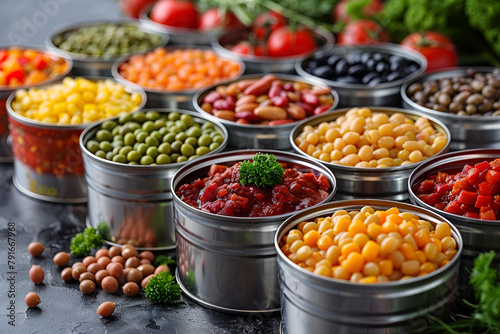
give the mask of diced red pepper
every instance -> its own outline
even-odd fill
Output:
[[[479,218],[483,220],[496,220],[496,217],[492,208],[490,207],[481,207],[480,210],[479,214]]]
[[[445,202],[440,202],[436,204],[435,207],[436,209],[440,210],[444,210],[447,205]]]
[[[33,65],[39,70],[43,70],[47,65],[47,62],[46,62],[41,54],[38,54],[33,61]]]
[[[477,219],[479,218],[479,214],[476,212],[466,212],[464,215],[465,217]]]
[[[421,200],[429,205],[434,206],[436,205],[440,198],[440,197],[438,194],[434,193],[430,194],[423,194],[416,196]]]
[[[218,197],[220,198],[227,194],[228,193],[226,189],[220,189],[218,192]]]
[[[460,203],[456,201],[452,201],[448,203],[444,209],[444,211],[445,211],[452,214],[462,215],[463,213],[462,209],[460,207]]]
[[[494,170],[495,171],[500,171],[500,159],[496,159],[490,162],[490,169]]]
[[[477,208],[485,207],[490,205],[492,199],[491,196],[483,195],[479,195],[478,194],[477,199],[474,205]]]
[[[435,180],[436,183],[444,183],[446,182],[449,175],[449,174],[442,172],[438,172],[438,173]]]
[[[217,174],[222,173],[228,168],[227,166],[219,165],[211,165],[210,169],[208,174],[210,177]]]
[[[473,184],[477,182],[479,178],[479,171],[475,168],[471,168],[468,172],[467,174],[468,180],[470,184]]]
[[[467,189],[467,187],[469,184],[467,178],[463,178],[465,179],[460,179],[455,182],[452,187],[452,194],[458,195],[456,194],[458,194],[462,191]]]
[[[0,62],[2,62],[6,60],[8,56],[8,51],[5,49],[1,50],[0,51]]]
[[[480,195],[484,195],[491,196],[492,194],[492,187],[489,183],[485,181],[480,183],[478,189],[478,194]]]
[[[482,161],[484,162],[479,163],[474,166],[479,172],[481,172],[485,170],[489,169],[490,165],[491,164],[487,161]]]
[[[207,186],[200,197],[200,202],[205,202],[209,201],[212,202],[216,200],[217,198],[217,193],[218,185],[216,182],[212,182],[211,184]]]
[[[444,195],[444,194],[452,189],[452,185],[451,185],[447,183],[441,183],[439,184],[435,184],[434,191],[436,193],[440,196]]]
[[[500,172],[499,172],[492,170],[488,170],[485,177],[489,184],[498,184],[500,181]]]
[[[477,193],[471,191],[463,190],[462,190],[459,195],[457,199],[457,201],[463,204],[472,205],[474,205],[476,201],[477,195]]]
[[[432,180],[425,180],[421,182],[420,183],[418,187],[417,193],[423,194],[427,194],[432,192],[434,188],[434,181]]]
[[[11,84],[9,83],[14,79],[18,80],[20,83],[24,82],[25,76],[22,70],[16,70],[7,74],[6,79],[7,84]]]
[[[30,60],[28,58],[24,57],[19,57],[17,60],[18,63],[22,66],[30,62]]]

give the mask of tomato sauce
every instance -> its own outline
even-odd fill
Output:
[[[436,174],[428,176],[425,180],[418,183],[413,190],[419,199],[431,206],[449,213],[476,219],[489,220],[500,220],[500,158],[490,162],[486,161],[481,162],[474,165],[465,165],[462,170],[457,173],[451,173],[439,172]]]
[[[249,217],[255,217],[279,215],[304,209],[313,206],[329,197],[330,183],[326,176],[322,174],[316,176],[312,173],[303,173],[293,168],[288,168],[282,163],[285,169],[281,183],[271,188],[260,189],[252,185],[241,185],[239,171],[240,162],[230,167],[219,165],[212,165],[207,177],[198,179],[191,183],[182,185],[176,193],[182,201],[203,211],[226,216]]]

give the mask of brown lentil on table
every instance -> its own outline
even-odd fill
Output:
[[[463,75],[433,80],[426,80],[414,83],[408,87],[407,92],[410,99],[421,106],[438,111],[462,115],[487,116],[500,116],[500,69],[495,69],[489,73],[480,72],[473,68],[468,68]]]

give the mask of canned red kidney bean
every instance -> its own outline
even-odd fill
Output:
[[[414,83],[409,86],[406,92],[409,98],[416,103],[424,107],[438,111],[451,113],[459,115],[492,116],[500,116],[500,69],[495,69],[490,73],[480,72],[473,68],[469,68],[465,71],[465,75],[460,75],[438,79],[430,79]]]
[[[242,124],[267,125],[273,126],[289,123],[322,113],[331,108],[335,101],[330,88],[316,86],[303,82],[278,79],[273,73],[257,79],[244,79],[225,86],[219,86],[204,97],[200,107],[205,111],[217,117]]]

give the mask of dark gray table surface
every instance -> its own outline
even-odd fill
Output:
[[[32,199],[19,192],[12,184],[12,164],[0,164],[0,333],[140,333],[279,333],[280,314],[231,315],[206,309],[183,296],[176,305],[152,305],[142,293],[130,299],[121,293],[109,294],[100,289],[88,296],[81,295],[76,282],[64,283],[60,277],[60,270],[51,260],[58,251],[68,251],[71,237],[85,228],[86,205],[53,204]],[[90,19],[111,19],[121,17],[116,0],[0,0],[0,46],[16,44],[43,46],[45,37],[53,29],[72,22]],[[32,264],[40,265],[45,271],[44,283],[38,286],[33,284],[27,275]],[[107,300],[115,302],[116,308],[113,316],[102,320],[96,313],[98,305]],[[33,241],[41,241],[46,248],[41,258],[33,258],[27,251],[27,245]],[[29,309],[24,302],[24,298],[29,291],[38,292],[42,301],[38,308]],[[9,264],[9,243],[15,250]],[[9,227],[16,230],[9,240]]]

